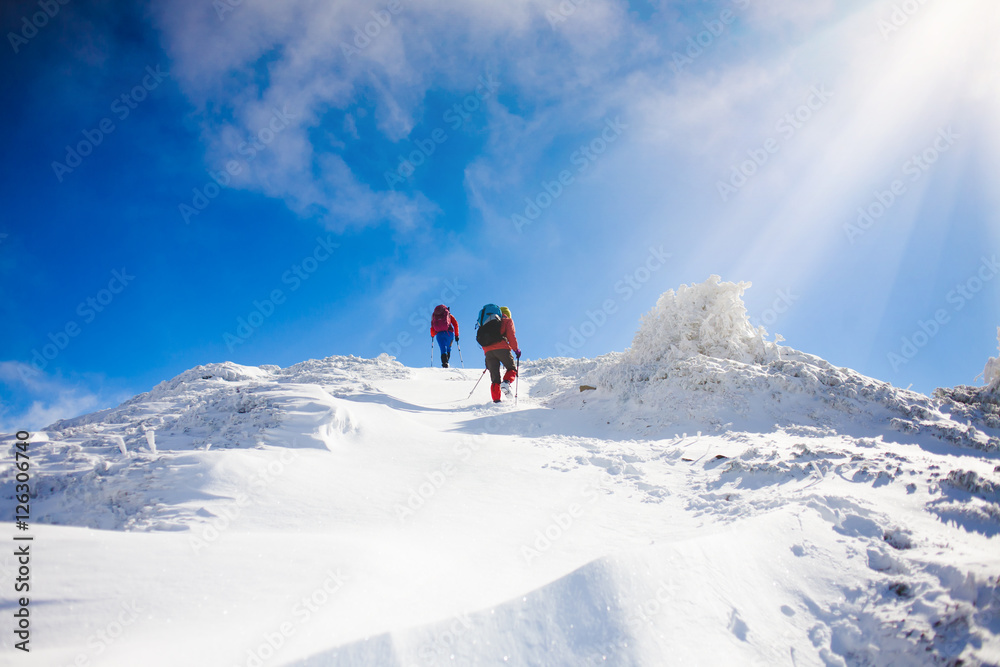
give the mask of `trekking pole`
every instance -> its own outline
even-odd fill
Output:
[[[515,390],[515,408],[517,405],[517,401],[519,381],[519,356],[516,361],[516,367]]]
[[[464,359],[462,355],[460,344],[456,338],[456,345],[458,349],[460,355],[460,359],[462,366],[463,370],[464,368]]]
[[[430,356],[431,360],[430,363],[430,367],[434,368],[434,339],[432,336],[430,346]]]
[[[480,377],[477,381],[472,390],[468,396],[467,399],[472,397],[472,395],[477,387],[479,383],[485,375],[487,369],[484,369],[484,370]]]

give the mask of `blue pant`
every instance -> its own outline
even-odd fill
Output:
[[[451,354],[451,346],[454,339],[454,332],[450,331],[437,332],[436,338],[442,354],[449,355]]]

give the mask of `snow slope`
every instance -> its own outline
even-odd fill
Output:
[[[212,364],[192,369],[111,410],[57,423],[32,437],[32,652],[15,655],[9,617],[0,640],[4,661],[42,665],[390,665],[823,665],[1000,665],[1000,460],[996,404],[985,390],[958,387],[930,397],[908,392],[769,341],[745,323],[740,285],[712,281],[662,297],[629,351],[592,360],[523,360],[518,403],[493,406],[484,383],[468,398],[480,369],[407,369],[390,358],[329,357],[284,368]],[[13,509],[13,436],[3,436],[0,494]],[[0,562],[7,583],[17,566],[8,548]],[[3,606],[14,608],[5,582]]]

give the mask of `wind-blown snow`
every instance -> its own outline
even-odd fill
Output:
[[[762,364],[777,358],[778,348],[776,343],[766,341],[767,333],[763,327],[754,328],[750,323],[741,297],[750,284],[746,282],[736,283],[722,282],[720,276],[712,275],[706,282],[690,286],[684,284],[676,291],[670,290],[660,296],[654,309],[644,316],[630,348],[626,351],[623,362],[636,365],[676,362],[701,355],[717,359]]]
[[[985,383],[988,385],[990,393],[1000,400],[1000,355],[997,357],[991,357],[988,361],[983,372]],[[1000,352],[1000,327],[998,327],[998,352]]]
[[[772,342],[749,325],[740,297],[746,286],[713,280],[665,294],[646,318],[631,350],[594,359],[522,360],[518,404],[491,405],[484,384],[468,399],[480,369],[407,369],[391,358],[330,357],[285,367],[211,364],[192,369],[110,410],[54,424],[32,438],[32,657],[37,664],[312,666],[779,664],[802,665],[1000,664],[1000,421],[985,388],[953,388],[927,398]],[[1,437],[0,494],[14,507],[13,436]],[[0,569],[10,575],[17,563],[0,555]],[[14,651],[9,631],[0,640],[5,652]]]

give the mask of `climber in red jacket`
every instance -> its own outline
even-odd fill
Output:
[[[501,391],[510,398],[512,394],[510,386],[517,375],[513,353],[518,360],[521,355],[515,332],[515,327],[508,308],[503,306],[499,308],[491,304],[484,307],[480,314],[480,325],[477,332],[477,340],[483,348],[485,355],[485,362],[491,377],[491,395],[495,403],[501,402]],[[501,363],[507,369],[502,378],[499,371]],[[491,310],[497,308],[499,316]]]
[[[442,368],[448,368],[450,358],[452,341],[459,341],[459,326],[457,321],[444,304],[436,306],[432,316],[430,331],[431,337],[437,340],[441,353]]]

